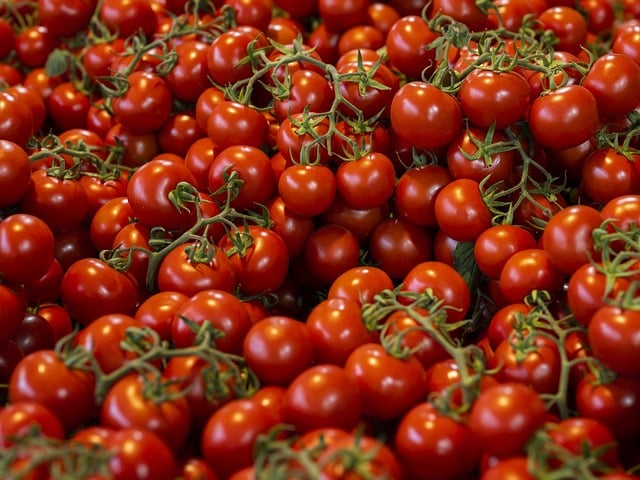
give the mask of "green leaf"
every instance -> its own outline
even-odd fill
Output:
[[[475,292],[481,281],[482,281],[483,275],[478,266],[474,254],[474,242],[458,242],[453,252],[454,262],[454,267],[463,278],[467,284],[471,292]]]

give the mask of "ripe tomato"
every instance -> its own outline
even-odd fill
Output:
[[[177,62],[164,78],[173,96],[177,99],[187,102],[196,102],[200,96],[211,84],[208,78],[207,57],[209,45],[203,41],[195,39],[184,41],[175,47],[175,52],[177,55]]]
[[[278,180],[277,191],[288,209],[301,216],[311,217],[319,215],[326,211],[333,202],[337,191],[337,180],[332,170],[324,165],[314,165],[294,164],[284,169]]]
[[[293,70],[288,80],[290,83],[288,95],[282,97],[278,96],[274,97],[273,109],[275,117],[281,122],[291,115],[303,113],[306,107],[309,111],[318,112],[325,112],[330,110],[334,97],[333,89],[327,79],[321,73],[308,69]]]
[[[482,475],[481,480],[501,480],[508,478],[511,480],[535,480],[534,475],[529,472],[529,459],[525,456],[516,456],[508,458],[500,459],[496,463],[485,470]]]
[[[25,194],[29,187],[31,176],[31,169],[28,156],[24,150],[17,144],[11,141],[2,139],[0,142],[0,208],[6,208],[15,205]]]
[[[402,417],[395,433],[394,442],[395,450],[401,463],[410,477],[417,480],[422,479],[444,480],[454,478],[460,478],[473,472],[479,463],[481,452],[481,444],[469,426],[438,412],[432,404],[425,402],[415,406]],[[427,470],[424,465],[430,465]]]
[[[519,251],[532,248],[536,248],[537,242],[531,233],[522,227],[514,225],[496,225],[488,228],[478,236],[474,244],[474,256],[479,269],[490,278],[499,279],[503,266],[511,255]]]
[[[406,220],[416,225],[428,227],[437,226],[437,221],[435,215],[435,200],[440,190],[447,184],[451,182],[453,178],[449,170],[442,166],[434,164],[410,168],[399,176],[396,186],[394,198],[395,206],[399,218]]]
[[[625,309],[609,305],[603,305],[594,312],[588,325],[588,339],[594,356],[621,376],[640,377],[640,368],[633,359],[637,358],[637,353],[640,346],[636,341],[640,333],[640,312]]]
[[[640,156],[631,154],[630,158],[610,147],[603,147],[593,151],[586,158],[582,166],[580,187],[591,199],[599,204],[603,204],[619,196],[630,194],[637,194],[640,190],[640,174],[634,160]]]
[[[0,303],[2,306],[2,310],[0,310],[0,343],[4,342],[12,338],[17,331],[27,311],[27,304],[17,291],[13,290],[9,285],[0,284]]]
[[[171,325],[174,311],[189,299],[187,295],[174,291],[160,291],[148,297],[137,307],[134,318],[140,322],[143,326],[151,328],[159,335],[162,340],[171,340]]]
[[[342,368],[336,365],[318,364],[306,370],[293,380],[287,388],[283,401],[284,421],[294,426],[297,433],[302,434],[318,429],[330,427],[349,431],[357,425],[361,417],[363,400],[355,380]],[[326,398],[331,398],[332,402],[327,402]]]
[[[233,146],[248,146],[258,148],[265,143],[268,131],[268,124],[266,118],[261,112],[239,102],[227,101],[221,101],[212,109],[207,122],[207,133],[212,142],[221,150]]]
[[[554,34],[557,40],[554,45],[554,48],[561,51],[566,51],[573,54],[578,54],[581,47],[584,47],[587,39],[588,28],[587,21],[583,15],[575,8],[563,5],[550,7],[539,14],[537,19],[540,23],[541,28],[551,30]]]
[[[464,177],[450,182],[439,191],[435,200],[435,216],[439,227],[448,236],[457,241],[474,241],[483,232],[491,226],[492,216],[490,211],[483,198],[478,182]]]
[[[174,454],[164,441],[157,435],[148,429],[130,428],[123,428],[113,432],[106,441],[105,448],[111,452],[108,464],[109,471],[115,480],[141,480],[153,478],[155,480],[172,480],[178,477],[178,468]]]
[[[157,24],[157,17],[153,10],[151,3],[145,0],[132,0],[126,4],[113,0],[106,0],[100,4],[99,15],[100,19],[110,31],[115,33],[121,38],[125,39],[136,33],[143,33],[146,38],[151,38],[156,30]]]
[[[476,400],[472,407],[469,420],[469,427],[481,444],[485,452],[503,457],[518,455],[522,454],[525,445],[535,431],[544,424],[546,417],[545,405],[538,393],[526,385],[518,383],[501,383],[485,389]]]
[[[306,324],[288,316],[269,316],[252,325],[244,339],[242,353],[250,369],[256,374],[262,385],[277,385],[286,386],[297,376],[312,365],[314,359],[312,338]]]
[[[325,225],[318,228],[311,233],[306,241],[302,255],[306,266],[314,279],[325,286],[329,286],[342,274],[358,265],[360,250],[358,241],[354,234],[346,228],[338,225]]]
[[[396,180],[395,169],[393,163],[386,155],[375,151],[353,161],[346,161],[340,164],[335,174],[337,190],[346,203],[356,209],[364,209],[376,207],[386,203],[394,192]]]
[[[524,298],[534,290],[546,290],[552,293],[557,293],[562,290],[564,283],[564,274],[551,264],[549,257],[545,250],[537,248],[521,250],[513,254],[504,264],[499,280],[500,289],[506,300],[512,303],[522,302]]]
[[[462,125],[462,115],[460,105],[456,98],[440,90],[434,85],[420,81],[413,81],[402,86],[393,97],[390,109],[391,127],[398,136],[417,147],[432,149],[446,146],[454,139],[461,129]]]
[[[87,370],[70,366],[52,349],[44,349],[32,353],[24,357],[16,366],[9,382],[8,396],[10,402],[15,403],[26,401],[38,402],[52,412],[59,420],[67,433],[93,419],[97,413],[96,402],[94,396],[95,376]]]
[[[34,427],[38,429],[43,437],[53,439],[63,439],[65,434],[64,428],[60,421],[54,413],[38,401],[23,400],[13,402],[3,407],[0,411],[0,446],[6,448],[15,444],[15,439],[26,436]]]
[[[281,196],[274,196],[267,205],[269,209],[269,216],[272,223],[271,230],[278,234],[286,244],[289,258],[297,257],[302,251],[305,243],[308,237],[314,229],[314,221],[312,217],[302,216],[295,213],[287,207]]]
[[[436,35],[421,16],[414,14],[401,17],[392,24],[386,36],[385,44],[390,64],[395,68],[411,79],[419,79],[425,77],[435,68],[436,52],[434,48],[428,48],[429,44],[436,39]]]
[[[253,73],[250,62],[241,63],[242,59],[247,56],[247,48],[251,42],[257,41],[253,48],[265,47],[267,43],[265,35],[255,27],[247,26],[238,26],[222,33],[211,42],[207,54],[207,68],[211,79],[216,84],[224,87],[250,77]]]

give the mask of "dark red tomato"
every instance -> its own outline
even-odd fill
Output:
[[[102,138],[105,138],[110,130],[116,123],[110,110],[104,108],[105,100],[103,99],[96,99],[87,112],[87,129],[94,132]]]
[[[286,245],[289,254],[289,258],[294,258],[300,254],[308,237],[314,229],[314,222],[312,217],[302,216],[295,213],[286,206],[281,196],[275,196],[268,205],[269,209],[269,216],[272,223],[271,229],[282,238]]]
[[[27,355],[38,350],[51,349],[55,346],[55,338],[53,328],[45,318],[35,313],[28,312],[22,320],[18,329],[14,334],[12,338],[24,354]]]
[[[434,48],[425,48],[436,39],[436,33],[431,30],[423,18],[418,14],[411,14],[400,18],[392,24],[387,34],[385,44],[390,64],[395,68],[411,79],[427,78],[430,71],[435,68],[436,52]]]
[[[48,57],[54,49],[59,46],[59,40],[48,28],[43,25],[32,25],[25,28],[17,34],[15,42],[15,50],[17,58],[21,64],[28,68],[37,68],[44,67]]]
[[[75,128],[85,128],[88,112],[91,105],[91,100],[87,94],[79,89],[71,82],[64,82],[54,87],[47,100],[47,109],[49,116],[55,127],[61,130],[65,130]]]
[[[11,404],[26,401],[38,402],[52,412],[60,421],[64,428],[68,432],[93,419],[97,412],[94,396],[95,377],[92,373],[81,368],[75,368],[68,366],[55,350],[43,349],[32,353],[24,357],[16,366],[9,382],[8,397]]]
[[[585,46],[587,38],[588,28],[587,19],[575,8],[567,6],[555,6],[547,9],[540,13],[537,18],[541,28],[552,31],[557,40],[554,45],[555,49],[575,54],[580,53],[580,48]]]
[[[108,201],[117,197],[125,197],[128,180],[123,175],[116,178],[107,178],[103,179],[98,176],[90,175],[80,175],[79,182],[87,194],[88,198],[89,208],[84,222],[90,223],[98,209]]]
[[[361,243],[367,242],[371,237],[374,230],[388,218],[391,212],[391,206],[389,201],[379,206],[367,209],[357,209],[347,205],[340,195],[336,195],[334,201],[331,205],[320,217],[320,224],[325,225],[335,224],[346,228],[352,232]]]
[[[527,229],[538,238],[542,232],[542,228],[539,220],[542,220],[544,224],[556,213],[566,206],[566,202],[562,196],[558,195],[552,195],[548,197],[542,194],[536,193],[531,193],[531,199],[524,197],[515,209],[513,223]]]
[[[455,240],[462,241],[474,241],[483,232],[491,226],[492,215],[484,199],[478,182],[465,178],[452,180],[439,191],[435,200],[435,215],[438,225],[443,232]]]
[[[604,305],[593,313],[588,326],[588,337],[593,355],[605,365],[621,376],[640,377],[640,369],[634,360],[637,356],[640,344],[637,340],[640,336],[640,312],[625,309],[609,305]]]
[[[138,285],[132,277],[113,268],[98,258],[84,258],[71,265],[64,274],[60,287],[60,294],[62,303],[74,320],[86,326],[100,316],[111,313],[133,314],[139,300]]]
[[[550,263],[557,269],[565,274],[570,274],[592,259],[597,259],[598,255],[595,249],[592,234],[593,230],[599,227],[603,221],[603,217],[595,208],[584,205],[574,205],[561,210],[548,221],[544,229],[543,236],[544,249]]]
[[[521,250],[513,254],[505,263],[499,279],[500,290],[507,301],[514,303],[522,302],[533,290],[546,290],[553,294],[561,292],[564,284],[564,274],[552,264],[546,251],[538,248]]]
[[[425,228],[398,218],[390,218],[381,222],[372,233],[368,243],[369,250],[372,260],[390,277],[396,280],[403,278],[410,270],[420,263],[431,260],[433,256],[433,248],[434,240],[430,232]]]
[[[490,278],[499,279],[501,273],[505,263],[511,255],[519,251],[537,247],[537,242],[533,235],[527,230],[519,226],[513,225],[496,225],[488,228],[478,236],[474,244],[474,256],[479,269]]]
[[[81,330],[73,339],[73,345],[80,347],[92,353],[100,369],[107,374],[121,367],[130,360],[138,357],[139,353],[127,349],[123,344],[127,337],[127,330],[132,329],[141,329],[144,325],[134,318],[125,314],[108,314],[99,317]]]
[[[20,85],[23,79],[23,76],[19,70],[13,66],[8,64],[2,63],[4,64],[0,64],[0,80],[5,84],[9,86],[13,86]]]
[[[338,437],[320,453],[317,461],[322,467],[322,472],[320,476],[321,480],[337,480],[346,476],[355,480],[364,480],[368,478],[383,478],[397,480],[404,478],[403,469],[394,451],[387,445],[380,440],[370,435],[352,434],[345,437]]]
[[[5,385],[8,385],[11,376],[15,368],[22,359],[24,355],[19,346],[12,340],[5,340],[0,343],[0,382]]]
[[[526,0],[499,0],[495,2],[496,10],[490,9],[488,12],[488,21],[492,28],[500,26],[511,32],[517,32],[522,25],[526,15],[537,14],[542,11],[536,4],[537,2],[530,2]],[[546,2],[543,8],[546,8]]]
[[[34,89],[27,87],[21,83],[10,86],[5,91],[27,105],[32,115],[33,125],[33,132],[35,133],[39,132],[45,121],[47,113],[45,103],[43,99]]]
[[[614,53],[624,54],[631,58],[634,62],[640,65],[640,25],[630,24],[622,27],[615,35],[611,50]]]
[[[247,26],[239,26],[228,30],[222,33],[211,42],[207,54],[207,66],[209,75],[212,81],[217,85],[224,87],[250,77],[253,72],[250,62],[241,63],[242,59],[246,57],[249,44],[255,41],[253,48],[265,47],[267,43],[265,35],[255,27]]]
[[[55,414],[41,403],[37,401],[24,400],[13,402],[3,407],[0,411],[0,446],[6,448],[15,445],[15,438],[25,438],[33,428],[36,427],[44,438],[63,440],[65,433],[64,428],[60,421]]]
[[[206,42],[198,40],[188,40],[174,47],[177,55],[177,62],[165,77],[165,80],[173,96],[177,99],[187,102],[196,102],[200,96],[211,84],[208,78],[207,55],[209,46]]]
[[[231,232],[221,238],[217,246],[226,254],[236,275],[239,291],[246,295],[256,295],[277,290],[283,283],[289,271],[289,254],[284,240],[273,230],[257,225],[250,225],[244,231]],[[234,241],[239,241],[244,247],[237,249]]]
[[[558,347],[554,341],[545,336],[530,334],[525,334],[523,338],[513,335],[502,341],[494,350],[494,355],[491,360],[490,367],[496,369],[495,377],[500,383],[515,382],[526,384],[539,393],[555,394],[558,390],[561,372],[561,359]]]
[[[525,445],[535,431],[543,425],[546,419],[546,412],[544,403],[537,392],[522,383],[502,383],[490,387],[483,391],[473,404],[469,419],[469,426],[486,452],[503,457],[519,455],[523,453]]]
[[[346,53],[360,48],[374,51],[385,46],[385,34],[373,25],[358,25],[345,30],[341,35],[338,44],[338,52],[341,57]],[[340,63],[340,67],[344,64]]]
[[[143,134],[135,134],[114,119],[114,123],[105,135],[105,145],[113,147],[120,146],[122,150],[122,164],[129,167],[139,167],[152,159],[157,155],[159,150],[156,133],[154,132]]]
[[[111,249],[115,238],[119,231],[131,222],[135,218],[135,214],[126,196],[118,196],[108,201],[96,211],[91,221],[90,228],[90,234],[93,245],[99,251]]]
[[[82,222],[88,213],[89,205],[88,196],[82,185],[76,179],[67,179],[50,176],[46,170],[36,170],[31,175],[31,181],[19,204],[22,212],[36,216],[45,222],[54,233],[75,228]]]
[[[376,207],[386,203],[391,197],[395,189],[396,179],[395,169],[392,161],[386,155],[376,152],[372,152],[352,161],[346,161],[340,164],[335,174],[337,190],[346,203],[356,209],[366,209]]]
[[[210,169],[217,152],[219,151],[208,137],[203,137],[193,142],[187,151],[184,155],[184,163],[194,176],[196,180],[195,186],[199,191],[204,192],[208,189],[208,178]]]
[[[195,178],[189,169],[183,164],[160,159],[149,161],[134,172],[129,181],[127,189],[127,197],[137,219],[141,222],[151,227],[160,226],[170,230],[183,230],[192,226],[195,219],[195,211],[191,208],[178,208],[171,202],[170,193],[182,182],[186,182],[193,186],[196,184]]]
[[[65,8],[61,9],[58,3],[53,0],[37,0],[40,23],[48,28],[52,34],[61,37],[70,37],[81,31],[87,26],[97,4],[97,0],[76,0],[65,4]]]
[[[174,313],[177,309],[189,299],[187,295],[174,291],[161,291],[151,295],[142,302],[136,310],[134,318],[144,326],[150,328],[156,332],[162,340],[171,340],[171,325]]]
[[[369,0],[350,0],[346,1],[328,0],[318,0],[318,12],[322,18],[327,29],[334,32],[342,32],[353,26],[367,24],[367,11]]]
[[[454,253],[460,242],[445,234],[442,230],[438,230],[433,240],[433,259],[447,264],[454,267],[456,262]]]
[[[194,142],[205,137],[198,124],[194,112],[190,111],[173,112],[167,120],[156,132],[157,140],[159,148],[164,154],[173,154],[182,158],[186,153]]]
[[[352,62],[343,62],[337,69],[338,75],[344,75],[344,79],[338,85],[340,93],[349,104],[344,103],[340,104],[339,109],[345,116],[355,118],[362,114],[363,119],[378,118],[388,118],[391,102],[399,87],[399,80],[389,67],[377,60],[357,60]],[[347,32],[340,37],[339,49],[343,42]],[[351,49],[338,50],[342,54]],[[355,28],[364,28],[367,26],[360,26]],[[363,83],[362,78],[367,78]]]
[[[470,305],[470,291],[463,277],[452,267],[444,263],[435,261],[428,261],[416,265],[404,278],[402,282],[402,291],[421,294],[430,289],[435,299],[443,300],[443,306],[446,310],[448,323],[455,323],[465,318]]]
[[[115,480],[172,480],[178,477],[178,468],[174,454],[166,443],[157,435],[148,429],[124,428],[114,432],[106,442],[105,448],[112,453],[108,461],[108,469]]]
[[[172,324],[172,339],[175,346],[179,348],[189,347],[195,342],[197,333],[193,328],[197,328],[208,322],[212,328],[224,334],[213,341],[215,348],[226,353],[241,354],[244,339],[252,324],[247,310],[239,299],[230,293],[220,290],[205,290],[194,295],[177,309]]]
[[[213,471],[213,470],[202,458],[194,457],[190,457],[182,462],[181,469],[181,473],[178,477],[187,480],[217,480],[218,478]]]
[[[355,380],[342,368],[336,365],[318,364],[306,370],[293,380],[287,389],[284,399],[284,420],[295,427],[295,431],[300,435],[317,429],[330,427],[350,431],[357,425],[361,418],[362,398]],[[333,400],[327,403],[328,398]]]
[[[287,161],[291,161],[295,164],[329,164],[330,157],[327,145],[329,130],[329,121],[326,115],[310,112],[310,114],[292,114],[282,121],[276,133],[275,143],[279,151]]]
[[[407,475],[416,480],[424,479],[442,480],[454,478],[462,478],[475,470],[480,461],[481,445],[468,425],[438,412],[432,404],[425,402],[413,407],[400,421],[394,437],[394,447],[399,460],[404,467]],[[424,465],[430,465],[427,470]]]
[[[362,413],[374,419],[385,420],[397,419],[401,417],[410,409],[426,397],[427,390],[424,367],[415,357],[411,356],[404,359],[395,357],[386,351],[383,346],[377,343],[368,343],[357,347],[348,357],[344,367],[345,371],[354,379],[361,393],[363,402]]]
[[[640,155],[631,155],[631,159],[626,155],[611,147],[603,147],[594,151],[586,158],[582,167],[582,171],[580,187],[595,202],[603,204],[621,195],[636,194],[640,191],[640,173],[635,163],[636,159],[640,162]]]
[[[578,417],[564,419],[557,423],[552,423],[546,431],[554,444],[578,457],[589,455],[595,455],[604,464],[593,468],[598,470],[606,465],[611,468],[619,467],[619,454],[615,438],[606,425],[594,419]]]
[[[418,147],[432,149],[446,146],[457,136],[462,126],[462,116],[460,104],[455,97],[439,89],[430,83],[419,81],[413,81],[402,86],[393,97],[390,109],[391,126],[395,133],[400,137]]]
[[[284,10],[294,18],[298,19],[310,16],[317,13],[317,1],[313,0],[304,0],[300,1],[286,0],[274,0],[274,4]]]
[[[344,272],[332,283],[327,294],[327,298],[348,298],[354,301],[360,305],[373,302],[375,296],[385,290],[390,290],[394,288],[394,284],[389,276],[383,269],[372,266],[358,266]]]
[[[24,149],[17,144],[8,140],[0,140],[0,208],[6,208],[15,205],[24,195],[28,189],[31,176],[31,169],[28,156]]]
[[[11,24],[7,19],[2,18],[0,21],[0,45],[2,45],[0,48],[0,58],[6,57],[13,49],[15,45],[15,33]]]
[[[359,303],[349,298],[338,297],[325,299],[312,308],[306,319],[306,324],[310,337],[316,362],[322,364],[332,364],[340,366],[344,366],[348,357],[358,346],[375,341],[377,334],[367,329],[361,316],[361,307]]]
[[[245,359],[248,367],[256,374],[262,385],[277,385],[286,386],[303,371],[310,367],[314,361],[313,345],[310,333],[305,324],[291,317],[283,316],[269,316],[254,324],[246,334],[243,344],[242,355]]]
[[[444,186],[452,181],[453,177],[447,168],[434,164],[410,168],[398,177],[394,198],[394,204],[399,218],[419,226],[430,227],[437,226],[437,221],[435,215],[435,200],[439,192]]]
[[[4,307],[0,311],[0,343],[12,338],[17,331],[27,311],[27,304],[18,292],[9,286],[4,284],[0,284],[0,304]]]
[[[278,96],[274,97],[273,108],[275,117],[280,121],[284,121],[288,116],[302,113],[307,107],[310,112],[325,112],[330,111],[334,98],[333,90],[328,80],[321,73],[308,69],[300,69],[292,72],[288,82],[290,82],[288,95],[282,97]]]
[[[447,352],[430,331],[423,326],[415,317],[403,310],[397,310],[388,316],[383,325],[379,326],[381,338],[389,338],[399,339],[399,346],[406,349],[411,352],[411,356],[416,358],[426,371],[435,363],[449,357]],[[416,308],[415,313],[419,315],[428,316],[428,312],[424,309],[420,308]]]
[[[138,71],[131,73],[128,77],[128,87],[124,95],[115,98],[112,107],[115,120],[120,123],[128,130],[135,134],[146,134],[158,130],[168,119],[172,110],[172,95],[164,79],[156,74]]]
[[[246,25],[254,27],[261,31],[266,31],[272,16],[272,2],[264,0],[225,0],[224,4],[230,6],[233,10],[235,14],[235,18],[238,25]]]
[[[636,437],[640,432],[640,410],[638,406],[640,402],[640,379],[624,377],[618,377],[611,381],[606,383],[594,381],[593,375],[589,375],[581,380],[576,389],[576,409],[580,416],[596,420],[608,427],[619,443]]]
[[[6,92],[0,92],[0,139],[10,141],[22,147],[25,147],[29,139],[34,132],[34,123],[32,114],[27,104],[23,103],[15,96]]]
[[[539,96],[532,102],[529,114],[529,124],[535,140],[545,147],[555,149],[567,148],[578,145],[587,140],[594,134],[599,125],[599,114],[595,97],[591,92],[584,87],[577,85],[569,85],[551,91],[547,94]]]
[[[54,339],[56,343],[61,339],[72,333],[73,329],[73,324],[69,315],[65,309],[61,305],[54,303],[42,305],[38,305],[37,313],[47,321],[52,327],[54,335]]]
[[[322,165],[312,165],[294,164],[284,169],[278,180],[277,191],[288,209],[301,216],[311,217],[319,215],[326,211],[335,199],[337,188],[337,181],[333,172],[329,167]]]
[[[220,478],[227,478],[237,471],[253,464],[255,444],[258,436],[265,434],[283,419],[276,420],[269,415],[267,409],[250,399],[235,399],[219,408],[209,419],[205,425],[201,436],[200,445],[203,457],[209,465]]]
[[[234,172],[243,183],[239,188],[236,196],[232,196],[230,205],[239,210],[250,209],[258,209],[260,205],[266,204],[273,196],[276,189],[276,180],[269,156],[257,147],[246,144],[238,144],[217,151],[208,173],[208,186],[211,192],[220,192],[226,184],[228,176]],[[214,196],[221,204],[225,204],[228,194],[227,190]]]
[[[337,225],[325,225],[314,230],[309,236],[303,250],[303,259],[313,278],[326,286],[331,285],[341,274],[358,265],[360,250],[359,243],[354,234],[344,227]]]
[[[116,56],[124,52],[125,46],[124,39],[117,38],[110,42],[103,42],[87,45],[82,55],[81,62],[89,79],[95,82],[100,81],[102,77],[107,77],[112,73],[111,68],[115,60]]]
[[[500,459],[495,464],[488,467],[483,473],[481,479],[484,480],[501,480],[508,478],[511,480],[535,480],[535,476],[529,472],[529,459],[525,456],[515,456],[510,458]]]
[[[594,61],[581,84],[590,91],[595,97],[601,118],[606,119],[611,119],[626,115],[637,107],[640,102],[640,66],[629,57],[622,54],[610,53],[598,58]]]
[[[516,322],[521,321],[519,317],[526,316],[531,311],[531,307],[523,303],[512,303],[502,307],[494,313],[490,320],[487,331],[487,338],[490,346],[494,351],[504,340],[508,340],[509,336],[514,329]]]
[[[151,3],[146,0],[131,0],[125,4],[115,0],[106,0],[100,4],[99,18],[110,31],[116,34],[121,38],[125,39],[134,34],[142,33],[146,39],[152,38],[156,30],[157,24],[157,18]]]
[[[37,280],[47,273],[53,260],[55,241],[53,233],[47,224],[35,216],[24,213],[17,213],[4,218],[0,223],[0,272],[5,282],[19,285]]]
[[[120,430],[124,428],[137,428],[151,431],[157,435],[174,451],[179,450],[185,442],[190,429],[190,413],[188,403],[184,396],[176,395],[179,391],[177,384],[161,386],[163,393],[168,395],[161,400],[147,397],[148,382],[158,381],[151,378],[145,378],[143,374],[134,373],[123,377],[115,382],[109,389],[101,405],[100,420],[101,424],[109,428]]]
[[[207,122],[207,134],[214,144],[221,150],[233,146],[249,146],[257,148],[261,147],[267,139],[268,125],[266,118],[261,112],[239,102],[227,101],[221,101],[212,110]]]

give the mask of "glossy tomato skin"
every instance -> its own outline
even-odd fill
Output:
[[[491,213],[482,196],[479,183],[472,179],[460,178],[452,181],[443,187],[439,192],[435,201],[435,212],[436,220],[441,230],[450,237],[458,241],[474,241],[483,232],[491,226]]]
[[[113,452],[108,463],[108,467],[115,480],[174,480],[178,474],[178,468],[174,453],[160,437],[147,429],[129,428],[123,428],[114,432],[106,441],[105,447]]]
[[[385,42],[391,65],[412,79],[420,79],[423,73],[427,74],[434,69],[435,55],[435,49],[424,48],[436,38],[436,33],[432,31],[421,16],[413,14],[401,17],[390,26]]]
[[[116,313],[133,314],[139,300],[138,286],[133,278],[126,274],[116,270],[101,260],[94,258],[85,258],[75,262],[68,269],[63,277],[60,288],[61,301],[73,319],[85,325],[102,315],[110,313]]]
[[[529,231],[521,227],[514,225],[496,225],[488,228],[479,235],[474,244],[474,256],[480,270],[486,275],[491,278],[498,279],[505,263],[512,254],[518,251],[531,248],[535,248],[537,245],[535,238]]]
[[[72,430],[95,418],[97,410],[94,394],[95,378],[91,372],[67,366],[62,358],[52,349],[44,349],[32,353],[24,357],[16,366],[9,382],[9,402],[16,403],[22,401],[31,401],[38,402],[55,414],[67,432]]]
[[[242,103],[230,101],[221,101],[212,110],[207,121],[207,133],[212,142],[222,150],[232,146],[248,146],[258,148],[265,143],[268,131],[268,124],[264,114]]]
[[[434,164],[416,167],[407,170],[399,176],[396,186],[394,199],[398,217],[420,226],[430,227],[438,225],[435,215],[435,200],[440,190],[454,179],[448,169],[442,166]]]
[[[431,479],[435,480],[461,477],[474,471],[480,462],[481,446],[475,435],[467,425],[439,413],[432,404],[424,402],[415,406],[402,417],[395,433],[394,442],[395,451],[408,476],[413,479]],[[425,464],[430,466],[425,470]]]
[[[62,424],[55,414],[41,403],[37,401],[28,401],[27,400],[13,402],[0,410],[0,447],[8,447],[15,444],[15,437],[19,437],[27,435],[30,429],[34,427],[39,428],[41,433],[45,438],[58,439],[63,439],[65,434],[64,428]]]
[[[283,401],[284,419],[295,427],[297,433],[303,434],[316,429],[329,427],[342,429],[348,431],[356,427],[361,417],[363,400],[355,380],[342,368],[336,365],[318,364],[302,372],[287,388]],[[334,398],[333,402],[325,402],[324,398]]]
[[[17,203],[24,195],[29,187],[31,170],[28,157],[24,149],[15,143],[8,140],[2,139],[0,143],[0,208],[4,208],[9,207]]]
[[[603,305],[594,312],[588,325],[588,336],[593,355],[608,367],[620,375],[632,377],[640,377],[640,369],[635,361],[640,347],[638,340],[640,336],[640,312],[629,310],[611,305]]]
[[[562,290],[564,283],[564,274],[551,264],[549,257],[544,249],[534,248],[520,251],[513,254],[504,264],[499,281],[500,289],[506,300],[513,303],[520,302],[535,289],[544,290],[557,294]]]
[[[624,155],[609,147],[602,147],[591,152],[586,158],[582,166],[580,187],[584,190],[588,197],[599,204],[604,204],[619,196],[637,194],[640,190],[640,174],[635,164],[638,154]]]
[[[6,341],[12,338],[17,331],[24,316],[27,312],[27,304],[17,291],[4,284],[0,286],[0,303],[3,307],[0,313],[0,342]]]
[[[314,279],[326,286],[330,285],[335,279],[348,270],[357,266],[359,258],[359,242],[353,233],[346,228],[339,225],[325,225],[316,229],[309,236],[303,250],[304,262]]]

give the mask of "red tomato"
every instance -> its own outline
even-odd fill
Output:
[[[359,259],[359,243],[354,234],[344,227],[337,225],[325,225],[314,230],[309,236],[303,250],[303,257],[306,266],[315,280],[327,286],[331,285],[340,275],[357,266]]]
[[[465,178],[452,180],[440,190],[435,201],[435,215],[438,225],[443,232],[455,240],[462,241],[474,241],[483,232],[491,226],[492,215],[484,199],[477,181]]]
[[[37,401],[23,400],[14,402],[3,407],[0,411],[0,446],[6,448],[15,444],[15,439],[26,436],[34,427],[38,428],[43,437],[53,439],[63,439],[65,434],[63,426],[55,414],[41,403]]]
[[[171,324],[173,317],[174,311],[189,299],[188,296],[176,291],[162,291],[151,295],[142,302],[136,310],[135,317],[143,326],[150,328],[156,332],[162,340],[171,340]]]
[[[28,156],[24,150],[17,144],[8,140],[0,140],[0,208],[5,208],[13,206],[24,196],[28,189],[31,178],[31,169]]]
[[[342,429],[348,431],[354,428],[360,420],[362,411],[362,398],[355,380],[342,368],[335,365],[319,364],[307,369],[294,379],[288,387],[284,399],[284,420],[295,427],[297,433],[302,434],[321,428],[329,427]],[[325,401],[331,397],[331,402]]]
[[[222,101],[212,109],[207,122],[207,133],[212,142],[221,150],[233,146],[248,146],[259,148],[265,143],[268,131],[268,124],[264,115],[259,111],[238,102]]]
[[[251,42],[257,41],[253,48],[265,47],[267,43],[264,34],[255,27],[245,26],[239,26],[228,30],[220,34],[210,45],[207,54],[207,66],[210,77],[216,84],[224,87],[250,77],[253,73],[250,62],[241,63],[242,59],[247,56],[247,48]]]
[[[635,360],[637,356],[640,345],[637,340],[640,335],[640,312],[625,309],[609,305],[603,305],[594,312],[588,325],[588,333],[589,343],[595,357],[618,374],[623,376],[640,377],[640,368]]]
[[[157,435],[150,430],[134,428],[123,428],[114,432],[106,441],[106,447],[111,453],[108,463],[109,470],[115,480],[142,480],[146,479],[163,480],[174,480],[178,475],[178,468],[174,454],[164,441]]]
[[[472,406],[469,421],[469,426],[486,452],[503,457],[518,455],[522,454],[525,445],[535,431],[542,426],[546,418],[546,412],[544,403],[536,391],[523,384],[517,383],[501,383],[488,388],[481,393]]]
[[[284,169],[278,180],[277,191],[288,209],[301,216],[311,217],[319,215],[327,210],[334,200],[337,189],[337,180],[331,169],[323,165],[314,165],[294,164]]]
[[[436,39],[436,33],[431,30],[423,18],[418,15],[412,14],[410,15],[402,16],[391,25],[386,37],[385,44],[390,64],[395,68],[412,79],[421,79],[424,72],[425,78],[435,67],[436,53],[435,49],[426,47]]]
[[[410,477],[417,480],[424,479],[442,480],[462,477],[473,472],[479,463],[482,446],[477,437],[467,425],[438,412],[432,404],[424,402],[415,406],[402,417],[395,433],[394,442],[395,450],[401,463]],[[429,468],[425,470],[424,466],[429,464]]]
[[[540,13],[537,19],[540,23],[541,28],[551,30],[558,41],[554,45],[555,49],[575,54],[580,53],[580,48],[585,46],[587,38],[588,28],[587,21],[580,11],[575,8],[567,6],[555,6],[547,9]]]
[[[448,169],[442,166],[433,164],[411,168],[400,175],[397,182],[394,199],[399,218],[406,220],[416,225],[430,227],[438,225],[435,215],[435,199],[442,188],[454,179]]]
[[[529,471],[529,459],[524,456],[516,456],[498,460],[496,464],[489,467],[481,476],[481,480],[501,480],[508,478],[511,480],[533,480],[536,478]]]
[[[635,164],[635,160],[640,160],[640,156],[636,154],[623,154],[611,147],[602,147],[591,152],[586,158],[582,166],[580,188],[594,201],[600,204],[604,204],[619,196],[637,194],[640,190],[640,172]]]
[[[338,168],[335,175],[337,190],[347,204],[357,209],[363,209],[372,208],[386,203],[394,192],[396,180],[394,165],[388,157],[381,153],[374,152],[352,161],[344,161]]]
[[[558,293],[562,290],[564,283],[564,274],[551,264],[549,256],[544,249],[535,248],[520,251],[513,254],[505,263],[501,273],[499,281],[500,289],[506,300],[512,303],[522,302],[524,298],[534,290],[546,290],[552,293]]]
[[[519,251],[532,248],[536,248],[537,242],[531,233],[525,229],[521,227],[513,225],[496,225],[488,228],[478,236],[474,244],[474,256],[479,269],[486,275],[491,278],[498,279],[506,262],[511,255]]]

